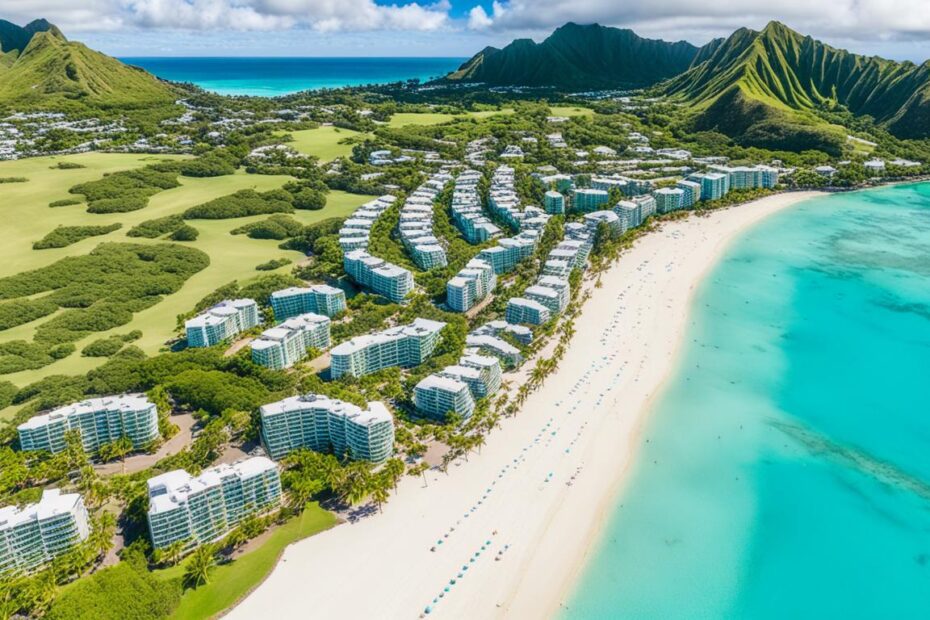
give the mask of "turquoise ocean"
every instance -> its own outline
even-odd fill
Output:
[[[686,342],[678,363],[648,423],[632,475],[565,610],[563,618],[930,619],[930,183],[819,197],[770,217],[741,237],[704,281],[696,294]]]
[[[280,96],[304,90],[388,83],[413,79],[424,81],[445,75],[458,68],[465,59],[458,58],[307,58],[224,57],[220,58],[197,57],[123,57],[123,62],[140,67],[161,78],[174,81],[193,83],[207,90],[226,95]]]

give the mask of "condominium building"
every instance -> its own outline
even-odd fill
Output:
[[[472,333],[466,337],[466,353],[470,350],[474,352],[484,352],[499,358],[504,365],[509,368],[517,367],[521,364],[523,359],[519,349],[501,338],[497,336],[489,335],[485,334],[481,335]]]
[[[689,175],[688,180],[697,182],[701,184],[701,195],[703,200],[716,200],[725,196],[729,191],[729,175],[718,172],[709,172]]]
[[[374,223],[397,199],[392,195],[384,195],[362,205],[348,218],[344,221],[339,232],[339,241],[341,249],[345,253],[361,249],[367,249],[371,230]]]
[[[220,343],[235,336],[239,333],[256,326],[260,323],[260,319],[257,302],[250,299],[224,300],[203,313],[185,322],[187,342],[189,347],[209,347]]]
[[[338,345],[331,350],[331,378],[337,379],[344,375],[360,377],[388,367],[412,367],[423,363],[432,353],[440,339],[445,323],[421,318],[417,318],[410,325],[394,327],[378,333],[359,336]]]
[[[598,177],[596,176],[591,178],[591,187],[594,189],[605,191],[609,193],[612,189],[616,189],[625,195],[629,195],[629,188],[630,180],[622,177]]]
[[[330,319],[326,316],[310,313],[306,313],[289,319],[272,328],[265,331],[251,343],[252,361],[269,369],[278,370],[290,367],[304,358],[310,349],[326,350],[330,345]]]
[[[311,313],[332,317],[346,310],[346,298],[343,290],[324,284],[319,284],[306,287],[291,287],[273,292],[270,296],[270,304],[274,312],[275,320],[279,322],[302,314]]]
[[[696,203],[701,200],[701,184],[697,182],[688,180],[682,180],[677,183],[676,187],[683,191],[682,202],[682,208],[688,209],[693,208]]]
[[[434,236],[432,224],[434,203],[438,195],[452,178],[449,173],[441,172],[435,174],[408,196],[401,210],[398,228],[401,240],[411,258],[420,269],[426,270],[447,266],[447,257],[445,251],[438,239]]]
[[[535,284],[526,288],[524,295],[525,299],[536,302],[548,309],[550,316],[554,316],[560,313],[564,308],[562,305],[563,297],[558,290],[545,286]],[[513,321],[517,323],[527,321]]]
[[[487,298],[496,286],[496,275],[491,265],[481,259],[472,259],[466,266],[447,282],[446,293],[446,305],[452,310],[458,312],[466,312],[481,301]]]
[[[531,344],[533,339],[533,334],[531,329],[523,325],[513,324],[503,320],[495,320],[487,323],[474,329],[470,334],[478,336],[483,335],[498,336],[505,334],[512,337],[519,342],[525,345]]]
[[[601,223],[606,224],[610,235],[614,237],[622,234],[623,230],[622,223],[619,216],[613,210],[603,210],[584,214],[584,221],[585,225],[592,234],[595,234]]]
[[[475,402],[468,385],[458,380],[436,374],[424,378],[414,388],[414,403],[417,411],[428,417],[442,420],[446,418],[448,414],[453,413],[464,419],[470,418],[475,408]]]
[[[642,212],[642,208],[640,204],[633,201],[621,200],[613,208],[619,219],[621,232],[625,232],[630,229],[635,228],[641,225],[643,221]]]
[[[491,265],[495,273],[499,275],[508,273],[514,269],[518,263],[532,255],[539,238],[535,231],[524,231],[515,237],[500,239],[497,246],[483,249],[478,255],[479,259]]]
[[[777,169],[769,166],[759,165],[752,167],[730,167],[717,165],[710,168],[716,172],[727,174],[729,179],[729,188],[738,190],[745,189],[772,188],[777,185],[779,178],[779,173]]]
[[[183,470],[170,471],[149,479],[147,483],[149,501],[148,520],[149,532],[154,549],[162,549],[180,541],[187,549],[220,539],[234,529],[246,516],[268,512],[279,505],[282,493],[278,467],[267,457],[252,457],[233,464],[223,464],[205,469],[196,477]]]
[[[544,196],[544,207],[546,212],[550,214],[559,215],[565,213],[565,199],[563,195],[556,191],[547,191]]]
[[[395,302],[400,302],[414,289],[414,281],[412,273],[408,270],[370,255],[364,250],[355,250],[344,254],[344,269],[348,276],[359,285],[368,288],[373,292]]]
[[[542,325],[549,321],[551,314],[550,310],[545,306],[539,302],[528,298],[515,297],[508,300],[505,316],[507,321],[511,323],[522,324]]]
[[[25,451],[45,450],[55,453],[63,451],[66,447],[65,434],[70,431],[78,431],[84,451],[93,454],[103,445],[125,437],[131,441],[134,449],[139,449],[159,438],[157,407],[141,394],[125,394],[90,399],[64,406],[47,413],[35,416],[17,427],[21,449]]]
[[[576,212],[592,212],[598,210],[609,201],[609,192],[598,189],[576,188],[573,193],[572,209]]]
[[[480,198],[477,185],[481,178],[481,173],[468,169],[461,172],[456,178],[452,197],[451,210],[453,222],[470,244],[482,243],[501,234],[500,229],[486,217],[480,203]]]
[[[643,195],[638,195],[633,197],[633,202],[639,204],[641,209],[641,216],[643,222],[648,218],[654,215],[657,211],[657,202],[654,196],[650,194]]]
[[[657,212],[661,214],[665,214],[674,211],[680,210],[683,205],[683,200],[684,190],[677,188],[661,188],[652,193],[655,199]]]
[[[382,402],[372,401],[364,410],[356,405],[318,394],[307,394],[286,399],[260,407],[262,442],[270,456],[278,461],[294,450],[303,448],[341,456],[347,454],[353,459],[381,463],[390,458],[393,453],[395,431],[393,417]]]
[[[67,552],[89,537],[90,531],[89,518],[81,494],[63,494],[57,489],[47,489],[42,492],[41,501],[21,507],[13,505],[0,508],[0,575],[13,572],[29,573]]]

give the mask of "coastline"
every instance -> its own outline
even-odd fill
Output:
[[[628,477],[653,403],[677,365],[695,289],[736,237],[750,226],[821,192],[788,192],[670,223],[643,237],[602,275],[602,287],[585,282],[592,294],[576,322],[577,331],[561,365],[525,403],[518,415],[505,421],[488,438],[482,454],[452,465],[448,474],[430,471],[427,482],[406,477],[383,512],[289,546],[268,579],[227,615],[233,618],[256,618],[271,609],[282,618],[302,617],[311,603],[316,613],[346,617],[414,617],[426,612],[444,617],[539,617],[556,615],[571,593]]]

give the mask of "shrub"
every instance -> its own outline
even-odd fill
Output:
[[[303,225],[292,217],[280,215],[274,215],[262,221],[249,224],[233,229],[230,234],[246,234],[249,238],[258,239],[270,239],[283,240],[300,234],[303,230]]]
[[[24,183],[29,181],[29,179],[25,177],[0,177],[0,184],[19,183]]]
[[[79,199],[61,199],[49,203],[49,207],[54,208],[81,204],[83,202]]]
[[[148,199],[148,195],[136,195],[128,194],[122,198],[103,199],[92,202],[88,204],[87,212],[97,214],[120,213],[135,211],[143,208],[147,205]]]
[[[120,336],[112,336],[107,338],[97,339],[86,346],[81,350],[81,355],[85,357],[109,357],[119,352],[124,345],[124,339]]]
[[[145,208],[149,197],[163,190],[179,186],[177,170],[171,165],[161,164],[153,164],[140,169],[118,172],[107,175],[100,179],[76,185],[69,189],[70,193],[84,195],[88,203],[88,212],[95,213],[125,212]]]
[[[13,403],[14,398],[18,390],[16,386],[9,381],[0,381],[0,409],[4,409]]]
[[[50,167],[50,169],[59,169],[63,170],[76,169],[82,169],[87,167],[75,162],[61,161]]]
[[[164,217],[144,221],[130,229],[126,234],[130,237],[157,238],[175,231],[184,226],[183,218],[179,215],[172,215]]]
[[[114,566],[103,569],[79,581],[63,592],[54,602],[45,616],[46,620],[78,620],[88,618],[103,620],[121,620],[125,619],[152,620],[167,618],[180,602],[182,587],[179,579],[162,580],[151,573],[139,562],[124,561]]]
[[[193,177],[212,177],[228,175],[234,173],[238,165],[238,158],[234,157],[227,153],[213,152],[204,155],[195,159],[184,161],[179,164],[180,173],[184,176]]]
[[[33,243],[33,249],[36,250],[65,247],[90,237],[105,235],[121,228],[123,224],[115,223],[110,225],[92,226],[60,226],[49,233],[41,240]]]
[[[195,241],[199,235],[199,230],[189,225],[185,224],[173,232],[169,237],[171,240],[178,241]]]
[[[254,268],[259,271],[272,271],[284,266],[291,264],[293,262],[287,258],[281,258],[277,259],[273,259],[258,265]]]
[[[225,219],[275,213],[292,213],[294,208],[286,197],[290,195],[282,191],[274,192],[259,193],[253,190],[248,189],[238,191],[233,194],[215,199],[206,203],[187,209],[183,215],[184,219]]]
[[[33,321],[53,313],[58,309],[58,304],[48,299],[18,299],[0,303],[0,330],[4,330]]]
[[[296,209],[319,210],[325,207],[327,198],[324,193],[320,191],[308,188],[304,188],[297,192],[294,196],[293,204]]]

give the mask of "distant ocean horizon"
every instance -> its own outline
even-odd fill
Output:
[[[930,381],[930,184],[922,183],[817,197],[769,218],[738,239],[697,290],[682,356],[646,427],[628,488],[622,493],[571,598],[561,612],[562,620],[598,618],[674,619],[930,618]]]
[[[424,81],[442,76],[458,68],[467,59],[443,57],[368,57],[364,58],[350,57],[121,57],[122,62],[142,68],[163,79],[179,82],[188,82],[210,91],[225,95],[246,95],[275,97],[305,90],[388,83],[412,79]]]

